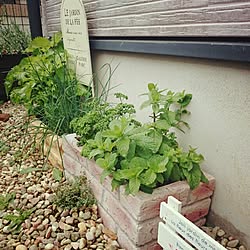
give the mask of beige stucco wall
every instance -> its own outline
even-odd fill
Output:
[[[113,68],[119,64],[112,77],[111,86],[120,85],[112,92],[123,92],[129,95],[130,100],[138,107],[144,99],[138,95],[147,91],[147,83],[151,82],[158,83],[161,88],[168,88],[175,91],[185,90],[193,94],[193,99],[189,108],[192,113],[188,120],[191,127],[182,137],[181,142],[185,147],[191,145],[198,148],[205,157],[203,169],[215,176],[217,181],[216,190],[212,204],[212,210],[217,214],[231,223],[239,230],[245,234],[245,240],[250,241],[250,154],[249,150],[250,146],[250,65],[230,62],[220,62],[209,60],[177,58],[177,57],[158,56],[126,53],[94,52],[93,57],[93,67],[95,72],[99,72],[99,68],[106,63],[111,63]],[[147,120],[147,112],[138,110],[138,119]]]

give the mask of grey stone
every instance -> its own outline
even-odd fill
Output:
[[[75,242],[79,239],[80,235],[78,232],[75,232],[71,233],[71,239],[74,243]]]
[[[47,245],[46,243],[45,250],[49,250],[53,249],[54,245],[55,244],[49,243]]]
[[[227,247],[231,247],[232,248],[236,247],[239,243],[239,240],[237,239],[233,239],[235,240],[231,240],[227,243]]]
[[[35,245],[33,245],[29,247],[29,250],[38,250],[38,247]]]
[[[61,242],[62,247],[64,245],[66,245],[71,243],[71,240],[69,239],[63,239]]]
[[[95,239],[94,233],[92,232],[87,232],[86,235],[86,239],[89,241],[91,241]]]
[[[86,246],[87,242],[85,238],[81,238],[79,242],[79,249],[82,249]]]

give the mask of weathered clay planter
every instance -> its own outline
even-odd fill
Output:
[[[29,132],[34,134],[36,142],[36,148],[37,148],[43,152],[48,158],[48,160],[52,166],[57,168],[63,170],[63,163],[62,158],[63,154],[62,147],[62,138],[59,136],[55,135],[51,132],[46,129],[46,126],[43,126],[42,122],[37,120],[37,121],[32,122],[29,129]]]
[[[206,220],[206,216],[209,211],[212,196],[215,186],[215,179],[211,176],[207,174],[209,180],[209,184],[201,183],[199,187],[191,191],[187,183],[184,181],[174,183],[155,189],[153,194],[147,194],[140,192],[135,196],[130,195],[126,196],[123,187],[113,193],[111,190],[111,179],[107,177],[102,185],[99,180],[102,170],[94,162],[80,156],[81,148],[77,146],[77,141],[74,134],[64,136],[62,144],[63,154],[64,170],[67,178],[78,176],[85,172],[90,183],[90,185],[98,202],[99,212],[106,226],[117,233],[119,242],[122,247],[129,250],[136,249],[142,250],[161,249],[157,242],[157,233],[158,223],[160,220],[159,216],[160,204],[163,201],[167,201],[168,196],[171,195],[175,197],[183,203],[182,214],[193,222],[199,225],[203,225]]]

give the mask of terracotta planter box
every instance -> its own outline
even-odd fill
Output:
[[[141,250],[162,249],[157,243],[157,234],[158,224],[160,220],[159,215],[161,201],[167,201],[168,196],[172,195],[183,203],[182,214],[190,220],[198,225],[203,225],[206,220],[206,216],[209,211],[212,196],[215,186],[215,179],[210,175],[206,175],[209,180],[209,184],[201,183],[199,187],[191,191],[188,185],[185,181],[177,182],[155,189],[152,195],[140,192],[135,196],[124,194],[124,188],[120,187],[117,191],[111,192],[111,179],[107,177],[103,184],[100,183],[100,175],[103,170],[92,161],[80,156],[81,148],[77,146],[77,141],[74,134],[64,136],[62,144],[65,176],[69,178],[80,175],[85,172],[90,183],[92,189],[98,202],[99,212],[104,222],[104,224],[116,233],[121,247],[130,250],[140,249]]]

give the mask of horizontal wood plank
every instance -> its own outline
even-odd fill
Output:
[[[186,1],[173,0],[84,0],[84,3],[88,21],[89,32],[91,36],[97,37],[108,36],[106,37],[133,36],[165,37],[172,36],[204,36],[250,36],[250,31],[249,27],[250,19],[250,0],[184,0]],[[60,14],[60,8],[61,0],[46,0],[46,14],[48,26],[56,25],[59,30]]]
[[[202,23],[206,25],[210,23],[214,23],[215,25],[221,23],[229,23],[246,22],[250,21],[250,4],[244,4],[236,8],[231,6],[215,7],[210,7],[194,9],[183,10],[173,11],[165,11],[150,13],[133,13],[121,16],[113,16],[104,18],[96,13],[94,19],[89,19],[88,24],[90,28],[109,28],[121,27],[154,26],[158,26],[182,24],[197,24]]]
[[[224,36],[228,36],[232,35],[232,25],[228,24],[221,24],[220,26],[216,25],[216,27],[213,25],[199,25],[201,26],[196,25],[168,26],[148,27],[143,29],[140,27],[131,27],[117,28],[97,29],[99,30],[93,29],[89,29],[89,34],[94,37],[103,36],[111,36],[109,37],[116,36],[120,36],[124,37],[129,36],[133,37],[136,34],[137,37],[151,37],[178,36],[182,37],[186,36],[201,37],[215,36],[219,37]],[[250,23],[243,24],[239,23],[240,24],[234,24],[234,31],[233,36],[243,36],[250,35]]]

